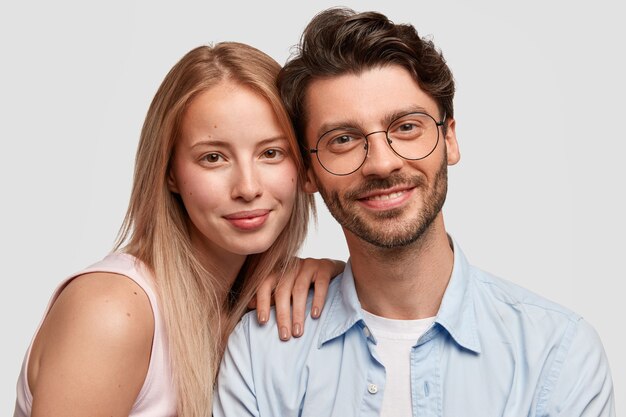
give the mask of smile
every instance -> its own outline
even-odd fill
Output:
[[[270,210],[263,209],[261,210],[255,210],[232,213],[223,217],[231,224],[231,225],[240,230],[245,231],[253,231],[262,227],[269,217]]]
[[[389,194],[385,194],[377,195],[365,198],[368,200],[387,200],[394,199],[399,197],[405,193],[405,191],[401,191],[399,192],[394,192]]]
[[[397,208],[403,205],[410,197],[413,193],[415,187],[407,188],[388,190],[381,190],[369,193],[358,199],[359,202],[364,206],[370,209],[377,210],[387,210]]]

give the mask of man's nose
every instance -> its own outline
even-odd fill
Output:
[[[366,159],[361,168],[363,176],[372,176],[387,177],[393,172],[401,168],[404,160],[394,152],[389,145],[385,131],[376,131],[367,135],[368,142],[368,150]]]

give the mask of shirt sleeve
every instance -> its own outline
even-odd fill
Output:
[[[229,417],[252,416],[258,417],[260,414],[258,408],[252,373],[251,350],[248,323],[248,315],[244,317],[230,336],[221,364],[214,393],[213,412],[213,417]]]
[[[607,357],[598,334],[585,320],[579,319],[575,327],[570,343],[563,342],[570,347],[563,349],[562,361],[557,360],[556,366],[560,366],[560,370],[549,395],[550,399],[546,405],[546,412],[539,415],[552,416],[585,417],[615,417],[615,411],[613,385]]]

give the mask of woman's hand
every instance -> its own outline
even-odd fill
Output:
[[[257,309],[257,318],[260,324],[265,324],[269,318],[270,306],[273,300],[276,307],[276,316],[279,338],[284,341],[289,340],[291,336],[298,337],[303,334],[306,308],[306,302],[311,285],[315,286],[311,310],[311,318],[318,319],[324,306],[329,284],[332,278],[341,273],[345,266],[345,262],[327,259],[298,258],[298,265],[295,272],[285,274],[277,285],[278,278],[276,274],[267,278],[261,285],[249,307]]]

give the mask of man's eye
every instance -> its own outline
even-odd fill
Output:
[[[417,127],[415,124],[409,123],[405,123],[401,125],[400,125],[398,130],[405,132],[411,131]]]
[[[355,140],[354,136],[348,135],[341,135],[332,139],[330,142],[331,145],[343,145]]]

